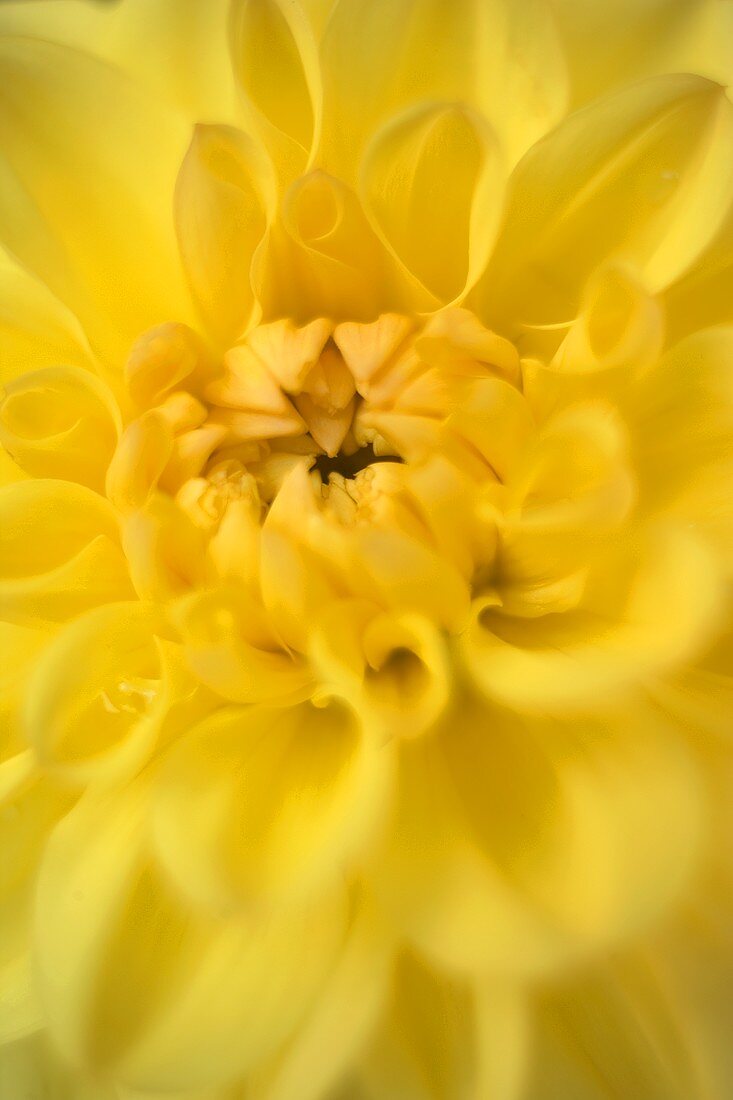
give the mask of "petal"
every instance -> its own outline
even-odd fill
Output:
[[[451,302],[464,296],[482,274],[497,230],[502,207],[504,176],[497,143],[492,129],[481,116],[461,105],[423,105],[397,118],[378,133],[365,154],[360,173],[360,193],[367,212],[381,238],[405,269],[438,303]]]
[[[684,530],[669,530],[650,539],[630,578],[625,570],[614,579],[614,563],[608,563],[600,583],[603,595],[575,611],[529,619],[511,618],[476,601],[473,621],[462,641],[462,650],[470,673],[485,695],[523,713],[566,715],[611,706],[642,684],[682,665],[698,654],[715,634],[720,613],[720,569],[705,544]]]
[[[128,571],[119,543],[117,520],[113,510],[105,499],[83,486],[68,482],[36,480],[5,487],[0,493],[0,599],[5,619],[30,623],[40,620],[62,621],[92,606],[131,595]]]
[[[0,380],[3,384],[29,371],[62,363],[78,367],[89,367],[91,358],[81,327],[75,317],[37,280],[0,249],[0,358],[2,374]]]
[[[555,0],[554,6],[568,63],[573,102],[577,105],[592,99],[620,83],[657,73],[694,72],[725,84],[730,81],[731,14],[729,5],[712,0],[619,0],[612,6],[586,3],[582,0]]]
[[[670,343],[695,331],[719,324],[733,325],[733,203],[725,222],[718,233],[690,271],[667,290],[664,298],[670,339]]]
[[[152,753],[163,717],[170,706],[175,685],[162,667],[161,653],[154,635],[161,625],[159,612],[147,604],[119,603],[93,609],[75,620],[55,637],[39,657],[27,686],[23,718],[25,730],[44,767],[59,770],[68,779],[79,782],[134,772]]]
[[[690,74],[651,79],[610,95],[567,119],[528,153],[516,170],[511,185],[505,224],[479,294],[485,311],[504,325],[566,321],[576,315],[581,289],[591,272],[608,256],[617,255],[636,265],[652,292],[661,289],[687,269],[715,234],[730,204],[733,157],[733,109],[720,86]]]
[[[245,906],[258,911],[272,899],[300,902],[327,888],[359,854],[381,820],[390,784],[391,754],[387,748],[380,749],[352,712],[336,700],[319,708],[310,703],[286,708],[229,708],[206,720],[172,750],[163,767],[153,802],[156,851],[180,888],[205,906],[225,911]]]
[[[572,1100],[623,1100],[634,1095],[650,1100],[688,1100],[692,1097],[725,1095],[711,1089],[708,1077],[710,1061],[703,1057],[702,1045],[691,1026],[695,1019],[686,1002],[686,990],[671,990],[657,953],[641,949],[637,953],[610,961],[542,996],[536,1008],[537,1032],[528,1100],[539,1100],[551,1094]]]
[[[390,0],[339,0],[326,27],[322,47],[325,93],[324,133],[320,156],[327,167],[348,180],[356,170],[364,144],[391,117],[424,101],[440,99],[464,102],[485,115],[497,132],[511,163],[562,116],[565,100],[564,65],[550,11],[542,1],[526,0],[521,6],[502,0],[488,0],[478,6],[470,0],[455,0],[448,16],[443,0],[410,0],[396,5]]]
[[[195,592],[179,601],[171,613],[181,633],[187,662],[199,680],[227,700],[242,703],[285,703],[291,699],[298,702],[309,696],[312,690],[312,677],[307,665],[282,648],[260,607],[236,585],[213,590]]]
[[[167,1092],[202,1089],[231,1082],[269,1055],[285,1040],[310,1007],[341,946],[346,915],[342,897],[324,897],[314,910],[291,910],[287,915],[242,921],[208,920],[185,907],[149,861],[145,846],[146,791],[138,782],[117,793],[85,798],[57,829],[49,844],[39,880],[35,932],[41,989],[52,1035],[66,1058],[134,1089]]]
[[[282,174],[290,178],[302,171],[309,157],[320,122],[320,75],[315,38],[305,12],[300,4],[278,0],[234,0],[230,10],[230,44],[233,66],[251,123],[258,131]]]
[[[391,1001],[360,1064],[359,1078],[366,1100],[380,1100],[387,1097],[409,1097],[413,1100],[471,1100],[478,1097],[490,1097],[494,1100],[519,1100],[527,1041],[526,1019],[520,996],[510,988],[485,982],[463,982],[452,980],[407,954],[402,957],[393,977]]]
[[[639,474],[643,502],[649,509],[667,511],[683,522],[692,523],[709,540],[729,569],[732,563],[733,507],[729,486],[733,471],[733,327],[721,327],[694,334],[683,341],[662,358],[632,395],[628,413],[634,436],[635,452],[634,461]]]
[[[0,404],[0,443],[23,470],[36,477],[51,477],[77,482],[97,491],[103,490],[106,472],[116,445],[120,424],[120,415],[113,397],[103,382],[88,371],[73,367],[47,367],[21,376],[6,385]]]
[[[185,319],[189,310],[178,264],[170,214],[170,198],[185,139],[182,123],[143,95],[116,70],[71,48],[28,38],[3,38],[0,47],[0,79],[5,90],[0,116],[3,150],[0,168],[0,240],[80,318],[94,348],[104,356],[109,367],[118,368],[134,337],[169,316]]]
[[[243,132],[230,127],[198,125],[179,173],[175,196],[176,225],[183,264],[197,305],[212,335],[226,348],[244,331],[256,305],[253,277],[258,247],[265,236],[273,202],[273,182],[269,163],[257,144]]]
[[[81,0],[35,0],[30,5],[23,0],[8,0],[0,10],[0,28],[4,33],[36,37],[74,47],[103,58],[124,70],[157,98],[167,98],[194,122],[207,118],[230,121],[235,109],[234,81],[230,65],[221,63],[227,52],[226,17],[229,0],[210,0],[203,6],[196,0],[124,0],[113,5],[93,5]],[[150,48],[157,41],[165,48]]]

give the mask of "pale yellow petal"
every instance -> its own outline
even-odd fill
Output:
[[[105,499],[83,486],[68,482],[39,479],[5,487],[0,493],[0,600],[3,616],[14,621],[29,623],[46,620],[62,621],[88,608],[111,600],[127,598],[131,594],[129,576],[120,545],[117,521],[113,510]]]
[[[170,752],[156,788],[153,807],[156,850],[182,891],[203,905],[224,912],[239,908],[260,912],[273,901],[292,903],[319,896],[361,852],[381,821],[391,784],[392,756],[362,725],[356,715],[337,700],[316,708],[311,702],[289,708],[228,708],[209,718]]]
[[[79,317],[92,344],[115,370],[135,337],[163,317],[186,318],[189,309],[176,254],[169,200],[185,141],[183,122],[159,107],[115,69],[74,49],[33,38],[0,38],[0,77],[4,90],[0,119],[3,153],[0,163],[0,240]]]
[[[119,792],[85,799],[59,826],[48,847],[39,882],[35,927],[36,949],[43,999],[53,1038],[67,1058],[142,1092],[197,1091],[234,1081],[260,1060],[274,1053],[308,1010],[340,948],[347,913],[341,897],[323,897],[317,907],[259,920],[213,921],[195,915],[161,877],[145,852],[146,793],[139,783]]]
[[[360,191],[365,208],[381,237],[408,274],[428,295],[426,302],[445,303],[460,299],[482,275],[501,216],[505,174],[494,132],[482,116],[461,105],[433,104],[404,113],[378,133],[366,151],[360,172]]]
[[[511,327],[532,323],[567,322],[576,316],[581,290],[588,276],[609,256],[619,256],[637,265],[652,292],[666,287],[688,268],[713,237],[730,205],[733,168],[733,109],[720,86],[691,74],[654,78],[609,95],[569,117],[529,152],[517,169],[511,182],[506,221],[478,296],[487,315]]]
[[[273,206],[273,182],[267,157],[254,141],[243,132],[230,127],[198,125],[183,163],[176,187],[175,203],[176,223],[183,264],[200,312],[212,335],[226,348],[245,330],[257,304],[253,282],[259,246],[265,236]]]

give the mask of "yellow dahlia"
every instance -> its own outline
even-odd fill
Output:
[[[733,110],[725,89],[733,57],[731,0],[119,0],[21,0],[0,6],[0,468],[2,703],[0,925],[0,1098],[8,1100],[726,1100],[733,1094],[733,882],[731,878],[733,473]]]

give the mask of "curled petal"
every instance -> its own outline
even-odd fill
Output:
[[[103,490],[106,470],[115,448],[119,427],[119,413],[113,397],[105,385],[91,373],[74,367],[47,367],[16,379],[6,386],[0,405],[0,443],[26,472],[37,477],[51,477],[77,482],[97,491]]]
[[[449,303],[464,296],[480,277],[488,259],[502,211],[504,179],[496,137],[486,121],[465,106],[445,104],[420,106],[396,119],[377,134],[365,154],[360,173],[360,191],[366,211],[383,240],[416,284],[428,294],[426,302]]]
[[[281,173],[290,178],[303,169],[314,145],[320,124],[320,69],[314,35],[302,5],[282,0],[235,0],[230,9],[230,46],[234,71],[252,122],[257,128]]]
[[[266,156],[255,142],[243,132],[224,126],[198,125],[180,170],[175,193],[176,226],[183,264],[198,307],[212,335],[225,346],[244,330],[257,305],[255,282],[255,266],[258,249],[267,231],[273,205],[273,180]]]

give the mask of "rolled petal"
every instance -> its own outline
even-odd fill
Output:
[[[175,194],[176,225],[183,264],[200,312],[212,335],[226,348],[245,329],[257,305],[254,278],[258,249],[266,233],[273,206],[273,180],[266,156],[256,143],[243,132],[230,127],[198,124],[180,171]]]
[[[72,367],[48,367],[22,376],[6,385],[0,405],[0,443],[25,471],[36,477],[53,477],[68,481],[75,481],[97,491],[104,489],[106,470],[115,448],[120,424],[119,414],[113,396],[104,384],[90,372]]]
[[[486,695],[524,713],[567,715],[613,705],[640,685],[680,666],[702,651],[715,635],[720,615],[721,581],[719,565],[704,543],[682,530],[672,530],[651,538],[631,577],[623,570],[615,579],[612,561],[603,572],[603,599],[586,596],[585,606],[575,611],[529,619],[510,618],[476,600],[472,623],[462,640],[462,651],[471,676]]]
[[[223,710],[198,726],[171,751],[156,786],[153,808],[156,850],[181,890],[205,906],[224,912],[239,908],[260,912],[275,898],[279,903],[307,900],[330,886],[363,849],[382,817],[391,777],[391,752],[379,745],[349,708],[336,701],[317,707],[310,702],[287,709],[259,707]]]
[[[420,106],[403,115],[379,132],[365,154],[360,173],[360,192],[366,209],[379,234],[406,271],[438,303],[452,302],[463,297],[483,273],[502,212],[504,177],[496,136],[486,121],[467,107],[447,104]]]

